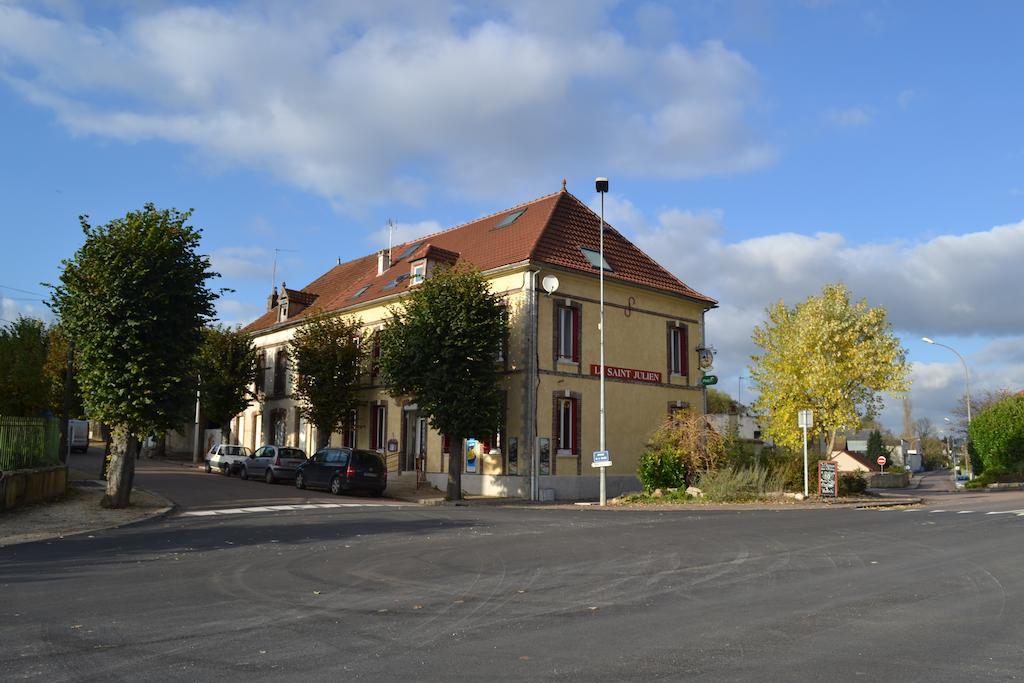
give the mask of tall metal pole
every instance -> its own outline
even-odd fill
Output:
[[[600,386],[600,439],[599,450],[603,452],[606,448],[605,380],[605,364],[604,335],[605,331],[604,324],[605,319],[604,292],[604,195],[607,190],[607,180],[605,179],[603,192],[601,188],[601,180],[598,179],[598,190],[601,200],[599,247],[600,257],[599,269],[600,277],[600,374],[599,382]],[[600,506],[606,506],[606,467],[600,467]]]
[[[965,441],[965,463],[969,478],[973,479],[973,466],[971,462],[968,446],[970,441],[969,429],[972,421],[972,415],[969,368],[964,358],[957,350],[950,346],[935,341],[927,337],[922,337],[922,341],[927,343],[945,348],[953,352],[959,359],[963,367],[965,375],[966,398],[966,402],[968,426],[968,432]]]

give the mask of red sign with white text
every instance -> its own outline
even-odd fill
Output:
[[[605,377],[613,379],[621,379],[646,382],[651,383],[659,383],[663,380],[660,372],[646,370],[609,366],[605,365]],[[591,364],[591,375],[600,376],[600,364]]]

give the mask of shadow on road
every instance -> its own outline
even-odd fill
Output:
[[[218,524],[204,526],[182,525],[178,520],[86,535],[0,548],[0,584],[12,584],[80,578],[81,573],[120,566],[127,563],[140,564],[161,562],[176,555],[262,546],[270,553],[277,546],[340,542],[366,536],[433,534],[476,526],[478,522],[446,519],[414,519],[410,520],[376,518],[340,519],[336,516],[316,521],[296,519],[294,523],[284,523],[280,519],[269,525],[258,524],[267,516],[246,518],[243,526],[236,517],[228,525],[223,517]],[[53,565],[73,566],[75,571],[57,575],[53,572]]]

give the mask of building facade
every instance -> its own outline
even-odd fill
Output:
[[[608,471],[609,494],[637,489],[636,466],[648,438],[670,412],[684,407],[704,412],[703,372],[698,368],[698,350],[704,342],[704,316],[717,302],[683,284],[606,223],[604,264],[598,255],[600,218],[566,189],[464,225],[338,265],[300,290],[283,287],[269,297],[267,312],[245,328],[253,335],[261,357],[260,389],[267,399],[236,417],[233,432],[250,448],[269,442],[309,449],[316,441],[311,425],[305,424],[292,397],[287,345],[295,331],[313,311],[357,317],[366,333],[371,358],[351,433],[330,435],[331,444],[375,449],[386,454],[391,477],[418,477],[444,488],[449,457],[455,447],[465,452],[463,482],[465,492],[537,498],[579,499],[597,496],[597,470],[589,466],[599,441],[599,269],[605,269],[605,337],[607,445],[613,464]],[[373,364],[373,335],[389,317],[388,309],[437,268],[464,260],[481,271],[506,308],[510,330],[500,355],[505,417],[494,431],[454,445],[429,428],[427,418],[415,406],[389,396]]]

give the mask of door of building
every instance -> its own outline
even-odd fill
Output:
[[[401,461],[401,471],[417,471],[417,461],[426,457],[427,418],[419,413],[415,408],[411,410],[407,408],[404,413],[404,421],[403,430],[405,437]]]

